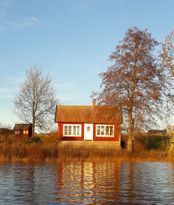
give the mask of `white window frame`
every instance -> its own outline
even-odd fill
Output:
[[[81,132],[82,126],[81,124],[63,124],[63,136],[66,137],[79,137],[83,136],[81,135],[82,131]],[[71,134],[67,133],[65,133],[65,127],[71,127]],[[76,132],[76,134],[72,133],[74,132],[73,127],[73,126],[77,126],[76,127],[75,131],[76,130],[78,129],[76,128],[79,127],[79,134],[77,134],[77,131]]]
[[[114,137],[114,133],[115,129],[114,131],[114,125],[110,124],[112,125],[106,124],[96,124],[96,137]],[[106,134],[106,127],[112,127],[113,130],[113,134],[112,135],[108,134],[110,135]],[[103,127],[104,128],[103,133],[102,135],[101,131],[100,129],[100,134],[97,133],[98,127]]]

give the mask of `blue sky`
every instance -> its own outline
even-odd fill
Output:
[[[17,92],[20,85],[25,78],[25,73],[28,68],[34,65],[40,65],[45,74],[49,74],[57,91],[56,92],[57,97],[63,104],[90,104],[91,100],[90,95],[93,90],[98,90],[100,85],[101,81],[98,75],[101,72],[106,70],[109,64],[108,57],[118,43],[123,37],[128,28],[135,26],[141,29],[147,28],[157,40],[162,41],[174,28],[174,0],[74,0],[0,0],[0,123],[7,125],[13,125],[17,120],[13,112],[13,99]]]

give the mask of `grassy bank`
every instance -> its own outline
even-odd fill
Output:
[[[105,143],[101,142],[97,143],[89,142],[70,142],[66,143],[58,142],[56,138],[41,138],[41,140],[27,141],[5,141],[0,143],[0,162],[25,162],[29,163],[46,162],[58,160],[81,160],[85,159],[85,160],[89,159],[102,161],[105,160],[116,160],[125,161],[129,160],[144,161],[174,161],[173,157],[166,156],[165,150],[145,150],[140,147],[131,155],[127,154],[125,150],[119,150],[114,146],[114,142],[110,143],[110,142]]]
[[[9,144],[1,143],[0,146],[0,161],[3,162],[17,162],[21,161],[33,163],[31,162],[43,162],[53,160],[63,160],[74,159],[103,158],[112,158],[122,154],[121,153],[121,152],[111,148],[106,149],[92,146],[82,146],[84,145],[79,146],[74,144],[72,145],[68,143],[69,144],[63,144],[63,145],[60,143],[56,144],[50,143],[51,144],[41,143],[24,143],[18,142],[16,143]]]

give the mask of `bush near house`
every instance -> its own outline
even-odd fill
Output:
[[[134,149],[135,151],[148,150],[165,150],[169,143],[171,138],[170,136],[161,134],[156,135],[144,134],[139,134],[134,137]],[[123,148],[127,147],[126,146],[127,139],[127,135],[123,135],[122,138],[122,143],[121,143]]]
[[[152,149],[165,150],[168,144],[169,144],[170,138],[169,136],[165,135],[149,135],[147,136],[141,136],[137,137],[137,140],[146,147],[144,148],[148,150]]]

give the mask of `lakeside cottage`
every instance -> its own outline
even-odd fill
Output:
[[[19,135],[19,137],[30,138],[32,135],[32,124],[15,124],[14,129],[13,127],[14,134],[17,138]]]
[[[120,110],[116,107],[96,105],[94,100],[92,106],[79,106],[61,105],[57,105],[56,107],[55,122],[58,123],[58,136],[60,140],[70,140],[91,141],[116,141],[120,143],[120,134],[121,128],[120,126],[122,122],[122,115]]]

